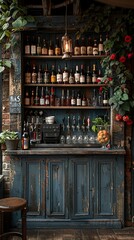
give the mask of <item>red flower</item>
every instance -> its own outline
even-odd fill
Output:
[[[127,55],[129,59],[133,57],[134,54],[132,53],[128,53],[128,55]]]
[[[126,57],[122,56],[119,58],[120,63],[121,61],[123,64],[126,60]]]
[[[121,121],[122,119],[122,115],[118,114],[116,114],[115,119],[117,121]]]
[[[100,87],[99,90],[99,92],[102,92],[103,91],[103,87]]]
[[[123,120],[124,122],[128,122],[130,120],[129,117],[130,116],[125,115],[127,116],[123,116]]]
[[[98,82],[96,83],[98,83],[102,82],[101,81],[98,77],[96,81]]]
[[[131,42],[132,38],[130,35],[126,35],[124,40],[126,40],[124,41],[128,43]]]
[[[107,79],[110,81],[114,80],[110,77]]]
[[[110,59],[111,60],[115,60],[116,56],[116,54],[111,54]]]
[[[131,125],[133,124],[133,121],[130,119],[125,123],[130,126]]]

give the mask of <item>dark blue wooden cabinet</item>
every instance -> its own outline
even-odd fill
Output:
[[[58,155],[53,155],[43,156],[29,155],[19,156],[17,161],[14,157],[11,163],[15,173],[11,191],[11,195],[15,195],[26,197],[28,204],[27,221],[28,227],[72,227],[70,226],[76,227],[80,226],[89,227],[116,227],[120,228],[124,223],[124,166],[123,155],[114,154],[86,155]],[[14,224],[19,220],[19,216],[17,214],[14,218]]]

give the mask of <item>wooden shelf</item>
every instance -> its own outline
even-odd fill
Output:
[[[48,83],[50,84],[40,83],[34,83],[36,84],[31,83],[29,84],[24,84],[24,86],[29,87],[35,87],[33,86],[37,87],[35,86],[44,87],[103,87],[108,85],[106,84],[85,84],[87,83],[83,84],[76,84],[78,83],[72,84],[62,84],[54,83],[56,84]]]
[[[110,109],[110,106],[103,107],[97,106],[96,107],[92,106],[24,106],[25,109],[54,109],[52,110],[57,109],[55,110],[59,109],[57,110],[70,109],[79,109],[83,110],[88,109],[93,109],[93,110],[98,109],[102,110],[105,109]]]
[[[24,55],[24,58],[39,59],[43,59],[41,58],[46,59],[58,59],[65,60],[67,59],[62,59],[62,55],[57,55],[59,56],[55,55],[50,56],[48,55]],[[102,58],[107,56],[105,55],[72,55],[72,57],[68,60],[75,59],[79,60],[84,59],[102,59]]]

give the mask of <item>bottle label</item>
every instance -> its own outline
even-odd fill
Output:
[[[42,74],[39,72],[37,76],[37,83],[42,83]]]
[[[103,52],[104,48],[103,49],[103,44],[101,42],[98,47],[99,47],[99,52]]]
[[[96,76],[92,76],[92,83],[96,83],[97,81],[97,77]]]
[[[48,52],[47,48],[44,48],[43,46],[42,51],[42,55],[47,55],[48,53]]]
[[[22,149],[25,150],[29,149],[29,138],[23,138],[22,141]]]
[[[77,106],[81,106],[81,98],[77,98],[76,104]]]
[[[71,105],[74,106],[76,105],[76,101],[75,98],[72,98],[71,101]]]
[[[51,105],[50,104],[49,98],[46,98],[45,101],[45,105],[47,106]]]
[[[108,104],[108,100],[107,99],[103,99],[103,105],[107,105]]]
[[[56,76],[55,75],[51,75],[51,83],[55,83],[56,81]]]
[[[69,76],[69,83],[72,84],[74,83],[74,77],[73,76]]]
[[[54,55],[54,53],[53,49],[49,49],[48,51],[48,55]]]
[[[31,73],[25,73],[25,83],[31,83]]]
[[[49,77],[50,77],[49,73],[45,72],[44,75],[44,83],[49,83]]]
[[[40,46],[37,46],[37,53],[39,56],[42,52],[42,50]]]
[[[32,73],[32,83],[36,83],[37,81],[37,73]]]
[[[87,76],[86,79],[87,84],[92,82],[92,80],[90,76]]]
[[[55,55],[60,55],[61,53],[61,49],[59,48],[55,48]]]
[[[80,77],[80,83],[85,83],[85,77],[86,76],[82,75]]]
[[[27,106],[31,105],[30,104],[30,98],[29,97],[25,97],[25,102],[23,103]]]
[[[45,100],[42,96],[40,99],[40,105],[45,105]]]
[[[62,74],[61,73],[57,73],[56,77],[57,79],[57,83],[62,83]]]
[[[35,45],[31,45],[31,53],[32,55],[36,54],[36,46]]]
[[[25,48],[25,54],[30,54],[30,45],[26,45]]]
[[[74,55],[80,55],[80,47],[74,47]]]
[[[83,105],[81,106],[86,106],[86,100],[82,100],[81,104]]]
[[[64,83],[68,82],[68,72],[63,72],[63,81]]]
[[[92,46],[88,46],[87,49],[87,55],[92,55],[93,53],[93,47]]]
[[[98,55],[98,49],[99,48],[95,47],[93,49],[93,55]]]
[[[81,55],[86,55],[86,47],[85,46],[81,46]]]
[[[80,74],[79,73],[75,73],[74,75],[75,79],[75,82],[78,83],[80,82]]]

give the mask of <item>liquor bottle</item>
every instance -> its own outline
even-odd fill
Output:
[[[56,82],[60,84],[63,82],[63,76],[61,71],[61,67],[62,66],[58,65],[58,70],[56,76]]]
[[[87,105],[86,100],[85,94],[84,93],[81,101],[81,105],[83,106],[86,106]]]
[[[91,37],[88,38],[87,51],[87,55],[93,55],[93,46]]]
[[[75,74],[74,72],[74,77],[75,83],[80,83],[80,73],[79,72],[78,65],[76,65]]]
[[[57,36],[55,46],[55,55],[60,55],[61,54],[61,50],[59,42],[59,38]]]
[[[26,124],[24,121],[23,131],[21,141],[21,146],[23,150],[28,150],[30,146],[30,141],[29,136],[28,129],[26,129]]]
[[[54,49],[52,44],[52,40],[50,40],[49,44],[48,53],[49,57],[50,56],[54,55]]]
[[[51,78],[50,76],[51,82],[52,83],[56,83],[56,78],[55,67],[56,66],[52,65],[51,74]]]
[[[36,88],[36,92],[34,100],[34,104],[35,106],[39,106],[39,97],[38,93],[39,95],[38,90],[38,85]]]
[[[75,92],[76,91],[72,90],[71,101],[71,106],[75,106],[76,104]]]
[[[67,68],[67,64],[66,63],[63,71],[63,83],[67,84],[69,81],[69,73]]]
[[[41,95],[39,101],[39,105],[44,106],[45,104],[44,90],[43,86],[41,89]]]
[[[105,46],[105,54],[108,55],[110,54],[110,50],[106,48],[108,47]],[[105,43],[107,44],[109,40],[109,37],[107,33],[106,36]]]
[[[85,78],[84,65],[82,63],[80,73],[80,83],[84,84],[85,82]]]
[[[27,84],[31,83],[31,67],[29,63],[30,62],[27,62],[25,68],[25,83]]]
[[[73,69],[70,69],[69,78],[69,84],[74,84],[75,82],[74,78]]]
[[[94,39],[93,51],[93,55],[98,55],[98,48],[97,41],[98,40]]]
[[[26,36],[25,49],[25,54],[28,55],[30,54],[30,45],[29,36]]]
[[[93,68],[92,77],[92,81],[93,85],[95,83],[97,83],[97,79],[96,66],[97,65],[93,64]]]
[[[33,89],[31,93],[31,98],[30,103],[31,101],[31,106],[35,105],[34,104],[35,93]]]
[[[33,83],[37,83],[37,73],[35,64],[33,64],[32,71],[32,76],[31,74],[32,77],[31,82]]]
[[[86,77],[86,83],[89,84],[92,82],[92,74],[90,70],[89,66],[87,66]]]
[[[45,84],[50,83],[50,74],[48,68],[48,64],[46,62],[44,73],[43,81]]]
[[[100,68],[98,74],[97,78],[97,82],[100,83],[101,82],[103,77],[102,74],[102,73]]]
[[[40,36],[38,36],[37,41],[37,55],[41,55],[42,53],[41,43]]]
[[[51,87],[50,101],[50,106],[55,106],[55,92],[54,87]]]
[[[99,90],[98,99],[98,106],[103,106],[103,96],[102,91]]]
[[[31,44],[31,55],[36,55],[37,51],[36,40],[35,41],[35,36],[33,36]]]
[[[43,39],[42,51],[42,55],[48,55],[48,50],[47,43],[45,39]]]
[[[104,91],[103,96],[103,106],[108,106],[108,91]]]
[[[50,96],[49,92],[48,87],[46,87],[45,98],[45,105],[48,106],[50,105]]]
[[[30,103],[30,98],[29,91],[27,89],[25,93],[24,104],[26,106],[30,106],[31,102]]]
[[[69,89],[67,89],[66,100],[66,106],[70,106],[71,105],[71,101]]]
[[[74,55],[80,55],[80,49],[79,40],[77,38],[75,41],[74,51]]]
[[[40,64],[38,69],[37,76],[37,83],[42,83],[43,81],[43,77],[42,68]]]
[[[80,53],[82,55],[86,55],[87,51],[86,53],[87,50],[86,47],[85,38],[83,36],[81,40]]]
[[[78,90],[76,100],[76,104],[77,106],[81,106],[82,101],[80,92]]]
[[[97,98],[96,89],[94,87],[93,91],[92,104],[95,108],[97,105]]]
[[[65,94],[65,90],[63,89],[62,88],[61,97],[61,106],[65,106],[66,104]]]
[[[102,35],[100,35],[100,37],[98,47],[99,55],[102,55],[104,53],[104,49],[103,44]]]

